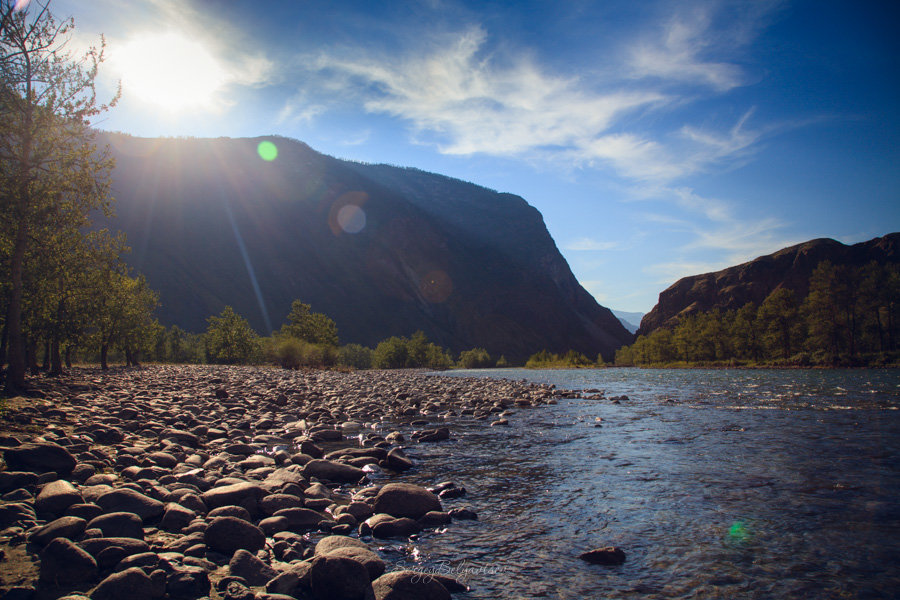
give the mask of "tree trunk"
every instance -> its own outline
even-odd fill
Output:
[[[108,357],[108,344],[104,343],[101,346],[100,358],[101,364],[101,370],[108,370],[107,355]]]
[[[71,345],[67,345],[65,351],[65,364],[66,368],[70,369],[72,368],[71,355],[72,347]]]
[[[62,363],[60,351],[60,342],[58,336],[55,336],[50,346],[50,370],[49,375],[58,376],[62,374]]]
[[[131,367],[133,363],[132,357],[132,353],[130,349],[126,347],[125,350],[126,363],[126,367]]]
[[[28,338],[26,345],[26,366],[34,376],[39,373],[39,367],[37,363],[37,340],[33,338]]]
[[[27,240],[27,231],[24,215],[20,215],[16,235],[15,243],[10,265],[11,285],[8,308],[8,370],[5,384],[7,395],[13,395],[25,389],[26,356],[25,341],[22,328],[23,271]]]
[[[2,334],[0,334],[0,367],[6,364],[7,355],[8,339],[8,328],[5,322],[2,330]]]
[[[50,367],[50,340],[45,340],[44,344],[43,353],[43,362],[40,370],[49,371]]]

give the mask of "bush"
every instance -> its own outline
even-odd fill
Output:
[[[286,369],[298,369],[301,365],[304,355],[304,343],[297,339],[292,337],[282,337],[275,340],[272,349],[273,358],[275,363]]]
[[[359,344],[348,344],[338,349],[338,356],[337,360],[338,364],[356,369],[368,369],[372,368],[373,362],[373,350]]]
[[[489,368],[496,364],[485,349],[481,348],[473,348],[473,349],[462,352],[457,362],[457,366],[467,369],[482,368]]]

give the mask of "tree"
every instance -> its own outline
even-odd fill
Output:
[[[405,339],[393,336],[378,344],[373,352],[372,359],[372,364],[374,368],[383,369],[394,369],[406,367],[408,356],[407,343]]]
[[[758,311],[758,317],[763,333],[763,339],[770,349],[769,356],[780,353],[782,358],[786,360],[790,358],[796,345],[799,312],[794,292],[786,288],[781,288],[772,292],[761,304]]]
[[[495,366],[495,363],[485,348],[473,348],[473,349],[461,352],[457,364],[460,367],[465,369],[486,368]]]
[[[102,289],[94,299],[95,307],[96,338],[100,348],[101,368],[105,370],[108,366],[108,350],[114,346],[125,351],[127,366],[138,366],[140,354],[150,348],[161,327],[151,314],[158,304],[158,295],[148,286],[144,277],[131,278],[120,272],[111,271],[100,273],[98,279],[98,289]]]
[[[288,322],[282,326],[281,335],[293,337],[299,340],[315,344],[322,344],[328,346],[337,346],[339,342],[337,326],[334,321],[323,313],[311,313],[311,305],[303,303],[299,300],[292,301],[291,310],[287,317]]]
[[[25,365],[25,324],[23,320],[25,282],[31,268],[29,253],[36,243],[35,237],[52,215],[66,214],[83,219],[94,209],[107,210],[109,205],[109,175],[112,165],[107,152],[97,150],[89,121],[117,102],[118,94],[106,105],[97,103],[95,87],[98,66],[103,60],[103,41],[99,49],[92,48],[82,57],[73,57],[65,48],[74,26],[72,19],[58,23],[49,10],[49,1],[26,3],[0,0],[0,160],[0,224],[0,250],[9,282],[5,317],[8,345],[7,393],[13,393],[24,387]]]
[[[257,351],[259,342],[257,334],[253,331],[246,319],[237,314],[230,306],[226,306],[219,316],[211,316],[207,319],[209,324],[205,337],[207,360],[214,363],[235,364],[241,364],[248,363]]]

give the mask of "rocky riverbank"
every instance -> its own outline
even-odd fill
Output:
[[[231,600],[448,598],[467,587],[447,576],[388,570],[378,546],[452,526],[455,519],[477,519],[479,498],[467,498],[465,489],[452,481],[452,474],[426,488],[403,482],[403,472],[417,468],[403,448],[452,440],[454,418],[464,415],[502,426],[507,411],[550,403],[571,393],[532,383],[432,376],[406,371],[300,372],[245,367],[155,366],[132,370],[76,370],[59,379],[35,379],[35,397],[11,400],[0,420],[0,447],[6,465],[0,476],[0,599],[109,599],[148,600],[205,598]]]

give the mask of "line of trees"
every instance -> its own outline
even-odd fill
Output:
[[[616,365],[648,365],[714,363],[794,365],[880,365],[896,363],[900,357],[900,272],[896,264],[881,264],[874,261],[862,267],[838,265],[823,260],[810,276],[808,296],[798,299],[792,290],[782,288],[774,291],[758,306],[750,302],[738,310],[708,312],[681,317],[673,329],[661,328],[637,339],[634,344],[620,349],[616,355]]]
[[[130,277],[119,256],[126,250],[124,238],[103,230],[92,230],[92,215],[111,216],[110,175],[114,165],[107,149],[96,146],[91,121],[117,103],[118,92],[105,104],[98,102],[95,85],[98,69],[104,58],[104,43],[78,56],[66,49],[74,27],[73,20],[57,21],[49,10],[49,1],[26,3],[0,0],[0,331],[0,365],[6,365],[4,387],[7,395],[23,390],[27,369],[37,369],[38,350],[43,350],[44,368],[59,374],[64,361],[70,363],[74,349],[97,347],[103,364],[110,348],[121,349],[133,365],[144,348],[141,344],[157,326],[151,315],[158,299],[143,279]]]

